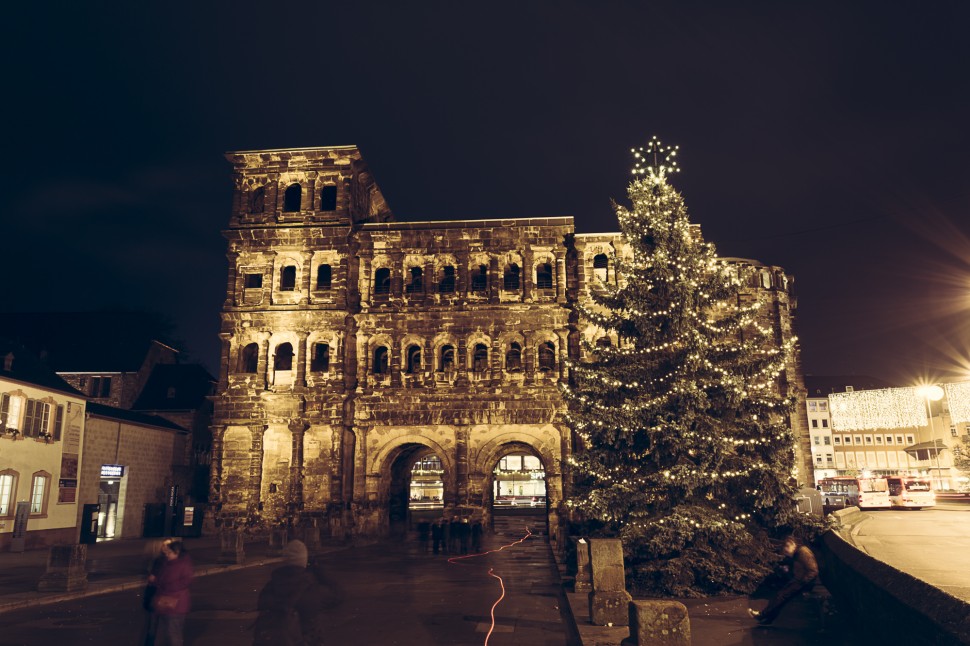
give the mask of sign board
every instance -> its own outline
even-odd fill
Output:
[[[122,465],[101,465],[101,478],[121,478],[124,474],[125,467]]]
[[[183,526],[192,526],[194,522],[194,507],[185,507],[184,509]]]
[[[17,504],[10,548],[10,552],[23,552],[25,547],[25,541],[30,510],[30,503],[26,501],[20,501]]]
[[[67,479],[61,478],[59,481],[58,503],[76,503],[77,479]]]

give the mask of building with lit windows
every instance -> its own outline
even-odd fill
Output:
[[[445,512],[481,516],[488,522],[492,508],[505,494],[540,499],[553,528],[570,485],[569,456],[580,447],[560,416],[564,405],[556,384],[567,377],[566,359],[583,360],[581,338],[593,343],[620,342],[578,322],[571,304],[585,299],[603,281],[617,281],[613,258],[627,251],[620,234],[577,234],[571,217],[397,223],[357,148],[341,147],[227,153],[233,168],[234,194],[227,238],[229,269],[221,326],[222,352],[212,431],[213,463],[210,500],[217,505],[221,527],[290,521],[324,528],[336,535],[379,535],[394,531],[411,500],[439,495]],[[765,320],[780,345],[791,339],[795,304],[790,279],[781,268],[731,258],[751,276],[746,301],[762,300]],[[812,479],[804,406],[792,418],[803,481]],[[797,354],[777,383],[784,394],[804,395]]]

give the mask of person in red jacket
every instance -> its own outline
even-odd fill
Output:
[[[819,570],[816,559],[810,548],[799,544],[794,537],[790,536],[784,540],[782,551],[786,558],[791,559],[790,572],[792,578],[785,586],[781,588],[761,612],[749,608],[749,613],[761,625],[771,624],[785,605],[793,598],[800,593],[809,591],[816,585]]]
[[[156,592],[152,600],[152,607],[155,618],[155,645],[160,646],[182,646],[183,640],[185,618],[191,607],[189,587],[193,578],[192,560],[179,539],[171,539],[164,542],[161,549],[164,558],[157,573],[149,577],[149,583],[155,584]]]

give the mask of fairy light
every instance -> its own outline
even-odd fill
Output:
[[[960,382],[958,383],[948,383],[943,385],[946,396],[949,403],[949,407],[951,422],[955,424],[961,423],[970,422],[970,382]]]
[[[831,420],[833,429],[842,431],[909,428],[925,426],[928,422],[924,400],[917,387],[908,387],[836,393],[829,395]]]

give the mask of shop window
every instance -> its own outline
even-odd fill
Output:
[[[608,277],[608,257],[604,254],[597,254],[593,260],[593,268],[595,277],[602,282],[606,282]]]
[[[516,342],[512,342],[507,350],[505,360],[505,369],[510,372],[518,372],[522,370],[521,346]]]
[[[332,270],[330,264],[322,264],[317,267],[316,289],[319,290],[327,290],[331,289],[332,283]]]
[[[409,269],[410,281],[406,286],[406,293],[409,294],[421,293],[423,290],[423,270],[419,267],[412,267]]]
[[[380,268],[375,271],[374,286],[374,294],[386,295],[390,293],[390,286],[391,282],[390,275],[390,269],[386,268]]]
[[[488,270],[486,265],[481,265],[473,271],[472,278],[472,291],[476,293],[483,293],[487,291],[488,281]]]
[[[277,346],[274,358],[274,371],[288,371],[292,370],[292,366],[294,354],[291,343],[283,343]]]
[[[311,360],[311,372],[327,372],[329,369],[330,353],[330,346],[326,343],[315,343],[313,346],[313,352]]]
[[[337,187],[333,185],[323,186],[321,190],[320,199],[320,211],[336,211],[337,195]]]
[[[281,272],[280,291],[294,291],[296,284],[296,265],[287,265],[282,268]]]
[[[302,203],[302,186],[297,183],[289,185],[284,194],[284,212],[296,212],[300,211]]]
[[[455,368],[455,350],[453,346],[449,345],[445,345],[441,347],[440,354],[440,371],[445,372],[452,372]]]
[[[244,277],[244,289],[258,289],[262,288],[263,275],[260,273],[247,273]]]
[[[474,346],[472,368],[475,373],[482,373],[488,371],[488,349],[486,345],[481,343],[479,343]]]
[[[503,287],[505,291],[518,291],[520,288],[520,269],[516,263],[511,263],[505,267],[503,278]]]
[[[556,358],[555,348],[552,342],[545,342],[539,345],[538,354],[539,371],[551,371],[555,370]]]
[[[19,474],[11,469],[6,469],[0,472],[0,517],[8,517],[12,516],[14,512],[18,478]]]
[[[421,368],[421,348],[416,345],[412,345],[407,348],[406,355],[406,374],[415,374],[420,372]]]
[[[30,498],[30,515],[46,515],[49,488],[51,475],[43,471],[33,473],[32,480]]]
[[[265,207],[265,187],[258,187],[252,192],[250,202],[250,212],[255,214],[263,212]]]
[[[388,349],[382,346],[375,349],[373,359],[373,375],[383,376],[389,374],[389,356]]]
[[[539,289],[551,289],[553,286],[553,276],[552,265],[549,263],[541,263],[536,268],[536,287]]]
[[[239,367],[238,370],[242,373],[251,373],[253,374],[257,372],[259,348],[257,343],[250,343],[244,347],[240,355]]]
[[[442,276],[439,282],[439,293],[454,293],[456,289],[456,279],[455,268],[452,266],[444,266],[442,272]]]

